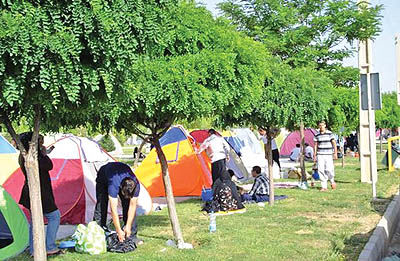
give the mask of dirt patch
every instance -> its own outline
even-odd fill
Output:
[[[294,233],[296,234],[302,235],[313,234],[314,232],[310,230],[306,230],[302,229],[297,231]]]
[[[365,216],[361,216],[354,213],[321,213],[321,214],[313,212],[309,213],[301,213],[297,216],[302,216],[312,220],[316,220],[321,221],[328,222],[333,225],[329,227],[332,229],[337,229],[337,226],[334,224],[347,224],[355,222],[359,223],[358,229],[353,232],[358,233],[367,233],[376,226],[379,221],[381,217],[379,214],[372,214]]]

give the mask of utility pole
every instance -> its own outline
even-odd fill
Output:
[[[358,52],[359,56],[358,55],[360,74],[367,74],[367,86],[368,106],[368,110],[362,110],[361,99],[361,81],[359,91],[360,107],[359,106],[360,113],[360,132],[359,146],[360,154],[359,152],[361,167],[361,182],[365,182],[372,183],[372,190],[373,198],[376,198],[376,190],[377,174],[376,151],[375,128],[375,114],[373,109],[372,111],[372,96],[370,76],[372,65],[372,42],[369,38],[365,40],[359,40]],[[358,0],[359,4],[368,4],[369,1],[363,0]]]

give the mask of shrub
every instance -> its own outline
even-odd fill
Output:
[[[107,134],[100,139],[99,143],[103,149],[109,152],[114,151],[116,149],[114,143],[111,138],[111,136]]]

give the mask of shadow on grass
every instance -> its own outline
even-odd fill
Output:
[[[373,229],[366,233],[359,233],[351,236],[344,239],[344,247],[341,249],[337,249],[337,251],[341,253],[345,258],[345,260],[357,260],[364,247],[368,241],[374,230],[375,229]]]
[[[138,220],[138,226],[146,226],[150,227],[161,226],[167,226],[171,223],[170,222],[168,215],[147,215],[145,216],[140,216]]]
[[[344,181],[338,180],[336,178],[335,183],[347,184],[354,183],[349,181]]]
[[[370,202],[372,208],[381,216],[383,216],[386,209],[392,200],[393,200],[394,196],[393,196],[385,198],[379,197],[377,199]]]

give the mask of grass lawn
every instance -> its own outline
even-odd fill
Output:
[[[276,189],[276,194],[284,194],[290,197],[285,200],[276,202],[274,207],[265,206],[249,205],[246,213],[227,216],[217,217],[217,232],[212,234],[208,232],[209,221],[207,216],[200,212],[201,200],[191,200],[176,205],[181,224],[185,241],[194,245],[194,250],[179,250],[166,246],[166,240],[173,238],[168,217],[167,209],[142,217],[138,218],[140,236],[146,243],[130,254],[105,254],[97,256],[92,256],[71,252],[51,259],[56,260],[202,260],[356,260],[391,199],[398,189],[400,182],[399,172],[389,173],[379,164],[383,155],[378,155],[379,180],[377,186],[378,196],[382,199],[377,203],[371,203],[371,185],[360,183],[359,162],[358,158],[347,157],[345,168],[341,167],[339,159],[336,163],[336,176],[338,187],[336,191],[319,192],[317,188],[304,191],[297,189]],[[13,260],[29,260],[28,256],[24,254]]]

